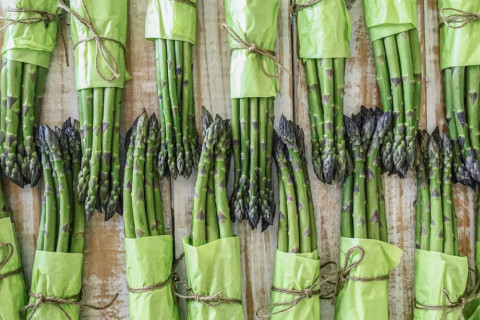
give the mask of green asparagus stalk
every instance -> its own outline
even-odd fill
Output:
[[[275,212],[275,202],[273,189],[272,182],[272,166],[273,158],[272,160],[273,146],[274,120],[275,116],[274,107],[274,98],[270,97],[268,100],[267,130],[267,135],[266,158],[266,189],[267,201],[269,201],[269,209],[272,215],[271,219],[273,224]]]
[[[71,191],[73,187],[72,163],[69,144],[67,135],[64,132],[68,126],[71,126],[71,118],[68,118],[62,126],[62,129],[56,127],[54,132],[58,140],[58,146],[61,153],[63,165],[63,170],[65,175],[66,181],[66,187],[68,191],[69,197],[67,204],[67,209],[70,214],[70,220],[68,226],[70,232],[70,236],[72,235],[74,214],[73,208],[74,200],[73,194]]]
[[[239,99],[231,99],[231,114],[232,120],[231,124],[232,128],[232,144],[234,163],[234,177],[233,192],[231,200],[233,208],[235,206],[236,194],[240,188],[241,170],[241,158],[240,141],[241,137],[240,120],[240,103]],[[235,221],[236,219],[235,214],[232,214],[232,220]]]
[[[349,174],[346,178],[343,183],[342,188],[341,213],[340,217],[341,237],[353,238],[354,235],[353,230],[353,223],[352,219],[353,215],[353,205],[352,201],[353,189],[353,175]]]
[[[284,144],[287,146],[290,162],[293,169],[293,174],[296,188],[298,213],[299,217],[299,231],[301,232],[300,243],[300,252],[303,253],[312,251],[311,239],[312,239],[311,233],[309,204],[307,191],[305,187],[305,175],[295,133],[294,129],[287,119],[283,115],[279,122],[280,136]]]
[[[40,116],[43,99],[45,91],[46,81],[46,77],[48,72],[48,68],[37,66],[37,70],[36,91],[34,105],[34,111],[35,127],[38,127],[40,120]],[[35,185],[33,180],[32,182],[32,186]]]
[[[480,143],[479,112],[479,102],[480,78],[480,66],[470,66],[466,67],[466,90],[468,95],[466,98],[466,105],[468,128],[472,147],[477,157],[480,157]]]
[[[413,135],[415,138],[418,131],[418,127],[420,120],[421,109],[422,101],[422,63],[420,43],[417,29],[410,29],[409,32],[410,44],[411,50],[413,71],[414,81],[414,106],[415,114],[414,118]]]
[[[346,174],[346,149],[344,136],[343,115],[344,94],[345,88],[345,64],[346,60],[343,58],[337,58],[333,60],[335,95],[335,135],[336,157],[336,165],[337,171],[336,173],[339,181],[343,182]]]
[[[295,182],[289,167],[285,147],[280,137],[278,137],[274,132],[274,157],[277,167],[277,171],[281,177],[279,179],[283,185],[285,190],[286,207],[287,213],[286,212],[288,232],[288,252],[293,253],[300,253],[300,247],[299,224],[298,208],[296,199]]]
[[[452,164],[452,147],[449,139],[446,135],[442,135],[441,138],[442,145],[443,167],[441,191],[442,191],[442,205],[443,219],[444,237],[443,252],[450,255],[454,255],[454,246],[453,217],[452,184],[451,180]]]
[[[105,208],[108,203],[110,192],[110,181],[112,153],[114,124],[115,112],[115,96],[116,88],[104,88],[104,98],[103,113],[101,141],[101,162],[99,178],[99,200],[102,207]]]
[[[83,150],[82,158],[81,171],[79,178],[78,186],[79,200],[83,202],[86,198],[88,191],[88,184],[90,177],[90,162],[92,154],[93,130],[93,117],[94,113],[93,102],[93,89],[84,89],[79,92],[80,98],[82,101],[79,106],[83,106],[83,116],[84,120],[83,127],[84,142],[85,146],[82,150]]]
[[[23,135],[23,144],[25,148],[25,152],[26,156],[24,160],[24,165],[26,170],[23,170],[25,179],[31,182],[34,178],[37,182],[41,171],[34,143],[33,129],[34,125],[34,106],[36,89],[35,91],[37,76],[37,66],[27,63],[24,64],[22,91],[22,103],[21,122],[22,126],[21,130]]]
[[[161,188],[159,178],[156,173],[155,175],[154,173],[154,195],[155,211],[156,217],[157,231],[159,235],[164,235],[166,234],[163,214],[163,202],[161,194]]]
[[[259,221],[259,208],[258,181],[259,161],[259,116],[258,98],[249,98],[250,118],[250,149],[249,186],[248,218],[252,228],[256,228]]]
[[[215,196],[214,166],[212,165],[208,174],[207,190],[206,211],[206,227],[207,243],[212,242],[219,239],[220,237],[219,225],[217,216],[217,212]]]
[[[336,155],[334,140],[334,104],[335,98],[334,94],[333,63],[332,59],[321,59],[317,64],[320,82],[320,88],[322,100],[324,123],[324,138],[323,155],[322,159],[323,163],[323,174],[326,182],[331,183],[334,178],[334,172]]]
[[[441,168],[439,147],[435,139],[430,139],[428,146],[429,170],[429,183],[431,212],[430,235],[430,251],[443,252],[443,244],[444,232],[443,221],[442,206],[441,183]]]
[[[278,196],[279,200],[279,220],[278,224],[277,245],[277,250],[284,252],[288,252],[288,228],[287,211],[288,213],[286,195],[284,183],[282,180],[282,174],[280,170],[277,170],[279,192]]]
[[[259,98],[259,171],[258,175],[259,189],[259,207],[261,210],[263,220],[266,222],[265,227],[273,224],[274,215],[270,206],[271,203],[268,198],[267,189],[267,137],[269,133],[268,130],[268,98]]]
[[[191,44],[185,41],[182,43],[183,57],[183,61],[182,72],[183,78],[181,91],[182,95],[181,103],[182,103],[181,111],[182,123],[182,139],[184,151],[185,161],[184,177],[188,178],[191,174],[192,170],[194,166],[193,161],[193,152],[190,139],[194,139],[190,135],[191,127],[195,128],[195,121],[191,122],[189,118],[190,110],[193,106],[193,98],[191,94],[193,90],[192,71],[191,64],[192,66]]]
[[[150,118],[148,122],[146,147],[145,166],[144,186],[145,198],[145,204],[148,227],[149,235],[153,236],[158,235],[158,231],[157,220],[155,209],[154,182],[154,158],[155,146],[158,130],[158,123],[157,119],[154,114]]]
[[[233,234],[230,216],[230,209],[228,204],[227,189],[227,167],[229,164],[229,158],[227,157],[228,151],[228,146],[230,143],[231,133],[232,129],[229,123],[224,122],[224,131],[221,135],[216,147],[214,176],[214,188],[216,208],[216,216],[218,220],[218,225],[221,238],[233,237]]]
[[[0,115],[2,115],[0,118],[0,162],[3,168],[5,167],[4,146],[6,135],[6,116],[8,105],[7,87],[8,79],[8,66],[7,59],[3,58],[2,61],[0,92],[1,97],[0,104]]]
[[[162,179],[167,176],[168,157],[167,150],[166,136],[167,132],[165,118],[165,108],[166,106],[164,100],[164,88],[166,85],[166,79],[163,78],[163,68],[165,67],[163,63],[164,56],[161,56],[162,45],[164,44],[163,39],[158,39],[155,41],[156,51],[156,63],[157,91],[159,107],[160,124],[161,140],[161,146],[158,154],[157,165],[158,174],[160,179]]]
[[[183,69],[183,41],[179,41],[175,40],[174,42],[175,62],[175,71],[176,89],[177,97],[179,105],[181,105],[182,91]]]
[[[426,159],[423,157],[428,157],[428,145],[429,139],[426,131],[420,131],[417,135],[417,149],[420,151],[416,153],[417,187],[419,195],[417,199],[419,202],[419,209],[421,214],[420,219],[420,249],[430,251],[430,229],[431,217],[430,198],[429,183],[426,165],[425,167]]]
[[[123,213],[125,236],[127,238],[136,238],[136,233],[133,212],[132,189],[132,180],[133,170],[134,154],[136,134],[136,119],[134,126],[127,132],[125,145],[129,146],[126,153],[124,168],[123,189],[123,194],[122,198],[123,204]]]
[[[241,174],[239,186],[235,199],[235,219],[240,222],[244,219],[248,204],[247,198],[248,196],[247,186],[249,182],[250,153],[250,125],[248,99],[242,98],[239,103],[240,107],[240,120],[241,135],[240,139],[241,145]]]

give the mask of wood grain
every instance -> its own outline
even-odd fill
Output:
[[[84,310],[82,319],[128,319],[128,295],[126,289],[125,262],[122,219],[118,216],[107,223],[103,222],[103,216],[97,214],[89,221],[84,272],[84,300],[99,302],[108,300],[113,293],[120,292],[119,300],[109,309],[102,311]],[[224,1],[220,0],[199,1],[197,19],[197,43],[195,47],[195,93],[198,125],[202,105],[224,117],[230,117],[229,96],[229,52],[226,35],[220,26],[225,20]],[[390,242],[405,250],[404,258],[390,279],[390,315],[393,320],[411,319],[413,315],[414,221],[415,178],[412,173],[405,179],[384,176],[384,182],[387,205]],[[132,78],[126,85],[121,126],[122,138],[136,116],[144,108],[150,113],[158,110],[155,79],[155,54],[153,44],[144,39],[144,24],[147,1],[129,0],[127,66]],[[247,319],[254,319],[255,309],[269,301],[276,241],[276,228],[270,228],[264,233],[253,230],[245,223],[235,225],[235,231],[240,237],[242,260],[242,281],[244,302]],[[307,157],[311,157],[308,110],[303,69],[292,49],[292,32],[287,1],[281,1],[279,23],[277,55],[292,73],[283,72],[279,78],[280,92],[275,102],[276,128],[281,114],[297,121],[304,128],[307,141]],[[361,1],[357,1],[350,11],[352,19],[351,57],[348,61],[346,76],[345,114],[357,112],[362,104],[368,107],[380,105],[370,42]],[[439,60],[437,0],[418,0],[419,26],[424,71],[421,127],[432,131],[437,125],[444,126],[444,118]],[[77,96],[74,80],[74,65],[66,66],[64,48],[57,46],[50,68],[41,122],[50,125],[60,125],[68,116],[77,117]],[[317,180],[309,163],[315,207],[321,261],[338,259],[340,196],[340,185],[327,186]],[[41,190],[28,188],[21,189],[6,182],[6,188],[11,200],[27,280],[29,284],[38,230],[38,208]],[[190,218],[195,176],[187,180],[181,177],[174,181],[164,181],[163,192],[167,228],[174,231],[176,256],[183,252],[182,239],[190,233]],[[455,201],[459,220],[460,248],[462,254],[474,253],[475,201],[474,193],[463,187],[455,187]],[[327,301],[322,303],[322,319],[333,319],[333,306]],[[14,0],[3,0],[0,4],[0,16],[5,15],[6,8],[14,6]],[[72,62],[72,43],[67,29],[65,34]],[[179,272],[185,282],[185,269],[182,261]],[[181,304],[182,319],[185,315],[185,305]],[[0,33],[0,44],[4,34]]]

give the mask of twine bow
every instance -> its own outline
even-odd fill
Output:
[[[4,257],[0,261],[0,271],[5,267],[12,257],[14,252],[14,248],[12,244],[10,243],[0,243],[0,251],[3,247],[4,248],[6,249],[6,253]],[[20,267],[12,271],[4,273],[0,273],[0,282],[5,279],[14,275],[20,274],[23,272],[23,268]]]
[[[298,13],[303,10],[316,4],[324,0],[309,0],[307,1],[302,3],[296,2],[298,1],[293,1],[292,5],[290,7],[290,12],[293,17],[297,17]]]
[[[119,295],[118,293],[113,296],[109,303],[103,306],[98,306],[87,304],[81,304],[82,292],[74,296],[62,298],[60,297],[49,297],[42,294],[36,293],[30,293],[29,296],[34,298],[36,302],[29,304],[22,308],[21,313],[31,309],[32,311],[27,319],[28,320],[32,320],[33,316],[40,306],[44,304],[50,304],[54,306],[62,312],[66,319],[72,320],[70,316],[65,309],[63,305],[76,305],[87,308],[95,310],[103,310],[110,307],[115,302]]]
[[[444,311],[441,320],[446,320],[450,314],[458,311],[458,319],[461,320],[463,319],[462,314],[463,309],[471,302],[480,298],[480,279],[476,284],[474,289],[470,292],[466,292],[460,297],[458,301],[454,302],[450,297],[447,291],[443,288],[443,293],[447,300],[448,304],[444,305],[432,305],[424,304],[415,300],[415,308],[420,310],[431,311]]]
[[[125,51],[127,50],[122,42],[114,38],[99,36],[94,27],[92,21],[92,19],[83,0],[82,3],[86,18],[85,18],[65,4],[63,0],[58,0],[58,4],[57,7],[62,9],[69,13],[89,30],[93,37],[81,40],[74,44],[74,51],[79,44],[91,41],[95,41],[96,50],[95,51],[95,67],[97,75],[105,81],[112,82],[120,77],[118,63],[110,50],[105,46],[105,41],[110,41],[117,44]],[[101,57],[107,67],[112,74],[112,76],[108,77],[102,74],[99,69],[99,58]]]
[[[247,50],[251,53],[255,54],[258,59],[258,63],[263,73],[269,77],[275,78],[279,76],[282,70],[289,72],[281,63],[279,59],[276,57],[274,52],[261,48],[254,43],[250,42],[245,33],[243,38],[231,28],[231,27],[224,23],[222,26],[227,33],[229,37],[239,44],[239,47],[231,48],[231,52],[238,50]],[[264,57],[270,59],[280,69],[274,74],[269,73],[265,68],[259,57]]]
[[[444,8],[440,11],[440,15],[445,24],[450,28],[454,29],[458,29],[464,27],[469,23],[473,21],[480,21],[480,13],[474,13],[454,8]],[[453,13],[449,15],[446,14],[449,11]]]
[[[290,310],[297,306],[302,300],[311,298],[317,296],[323,299],[334,299],[342,289],[347,280],[364,282],[385,281],[389,279],[388,275],[373,277],[358,277],[350,276],[350,272],[360,264],[364,260],[365,254],[365,249],[359,246],[354,246],[348,250],[345,256],[345,262],[343,267],[336,272],[327,274],[323,276],[319,275],[315,278],[311,285],[304,289],[299,290],[293,289],[285,289],[274,287],[272,287],[272,291],[296,296],[294,299],[284,302],[273,303],[261,306],[256,312],[256,316],[262,319],[270,317]],[[335,285],[335,289],[323,296],[320,288],[323,283],[331,283]],[[278,306],[282,306],[285,307],[277,311],[262,315],[261,311],[268,308],[276,307]],[[330,265],[336,267],[337,263],[332,261],[328,261],[320,267],[320,271]],[[361,252],[360,258],[350,262],[351,255],[357,251]]]

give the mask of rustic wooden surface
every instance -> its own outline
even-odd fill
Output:
[[[113,293],[120,292],[119,300],[109,309],[102,311],[84,310],[82,319],[128,319],[128,300],[124,262],[123,228],[122,219],[118,216],[107,223],[103,222],[103,216],[96,214],[88,224],[84,274],[84,301],[107,301]],[[199,1],[195,66],[195,94],[197,106],[197,121],[202,105],[224,117],[229,117],[229,53],[226,35],[219,27],[224,20],[224,2],[220,0]],[[390,242],[405,250],[403,260],[392,276],[390,282],[390,315],[393,320],[412,319],[414,253],[414,212],[412,204],[415,197],[415,181],[411,172],[407,179],[401,180],[396,177],[384,177]],[[122,119],[122,136],[142,109],[152,112],[157,111],[155,76],[154,45],[144,39],[144,20],[147,0],[129,0],[127,65],[132,78],[126,85]],[[264,233],[249,228],[247,224],[237,225],[235,229],[241,240],[243,295],[247,319],[254,319],[255,309],[269,301],[276,241],[275,228],[270,228]],[[375,71],[368,32],[365,26],[361,1],[357,1],[350,10],[352,19],[351,56],[347,64],[345,110],[347,114],[356,112],[362,104],[370,107],[379,105],[379,94],[376,86]],[[417,0],[424,67],[424,90],[421,127],[432,131],[436,126],[445,124],[443,108],[439,58],[437,0]],[[305,85],[303,70],[295,58],[287,0],[281,0],[279,21],[277,54],[285,66],[292,70],[292,74],[282,73],[279,79],[280,92],[275,102],[276,126],[281,113],[298,121],[305,130],[306,139],[310,139]],[[77,117],[77,98],[74,80],[74,66],[66,67],[63,48],[58,46],[51,64],[41,122],[50,125],[59,125],[69,116]],[[315,179],[311,165],[308,170],[311,176],[319,236],[321,261],[338,259],[340,198],[341,194],[339,185],[325,186]],[[11,200],[25,270],[28,284],[34,256],[41,190],[28,188],[22,190],[7,182],[6,188]],[[190,215],[194,186],[194,176],[188,180],[181,178],[173,182],[165,181],[163,194],[166,220],[170,229],[174,228],[176,256],[183,252],[182,239],[190,231]],[[473,192],[461,187],[455,187],[455,200],[459,221],[460,253],[470,255],[473,251],[475,198]],[[333,306],[327,301],[322,303],[322,319],[333,319]],[[14,0],[1,0],[0,5],[0,16],[4,15],[7,8],[13,6]],[[65,33],[70,52],[72,45],[67,29]],[[184,277],[183,262],[179,272]],[[4,34],[0,33],[0,44]]]

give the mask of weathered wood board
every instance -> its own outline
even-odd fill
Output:
[[[84,272],[84,301],[106,302],[116,291],[120,293],[119,300],[109,309],[102,311],[84,310],[82,319],[128,319],[128,297],[126,285],[122,219],[118,216],[107,223],[103,222],[103,216],[97,214],[89,221]],[[205,0],[198,3],[197,43],[195,53],[195,94],[197,106],[197,122],[202,105],[224,117],[229,117],[229,52],[226,35],[220,25],[225,21],[224,2],[220,0]],[[403,260],[392,276],[390,282],[390,313],[393,320],[411,319],[413,311],[414,219],[415,180],[411,172],[406,180],[395,177],[384,177],[390,242],[405,250]],[[155,76],[154,45],[144,39],[144,23],[147,0],[129,0],[127,63],[132,79],[126,84],[121,126],[122,136],[143,108],[150,112],[157,111]],[[255,309],[269,301],[277,233],[273,227],[262,233],[258,230],[251,230],[247,224],[234,226],[241,240],[243,295],[247,319],[254,319]],[[379,105],[379,94],[376,86],[375,71],[368,32],[365,26],[362,2],[357,0],[350,11],[352,18],[351,56],[347,64],[345,110],[347,114],[357,111],[361,105],[372,106]],[[280,10],[277,54],[285,66],[292,70],[290,74],[283,71],[279,79],[280,92],[275,102],[276,127],[281,114],[298,121],[305,130],[306,139],[310,139],[306,93],[302,66],[296,59],[287,0],[281,0]],[[421,126],[431,131],[438,125],[445,126],[439,60],[437,0],[418,0],[418,5],[424,76],[424,91]],[[50,125],[60,125],[68,116],[77,117],[77,97],[75,87],[73,65],[66,66],[64,49],[58,44],[50,69],[41,122]],[[321,261],[338,259],[340,196],[340,185],[327,186],[317,181],[310,164],[309,171],[311,177],[317,220]],[[10,197],[28,284],[35,251],[41,190],[27,187],[23,190],[7,182],[6,187]],[[176,256],[180,255],[183,250],[182,240],[190,231],[190,216],[194,187],[194,177],[187,180],[180,177],[177,181],[164,181],[163,193],[167,223],[170,229],[174,226]],[[460,249],[462,254],[470,255],[474,253],[475,197],[473,192],[463,187],[455,187],[455,200],[459,221]],[[322,319],[333,319],[333,305],[325,300],[322,304]],[[15,0],[1,0],[0,5],[0,16],[5,15],[6,9],[13,6]],[[69,51],[73,50],[68,28],[65,32]],[[184,279],[184,266],[179,271]],[[0,33],[0,44],[4,34]]]

